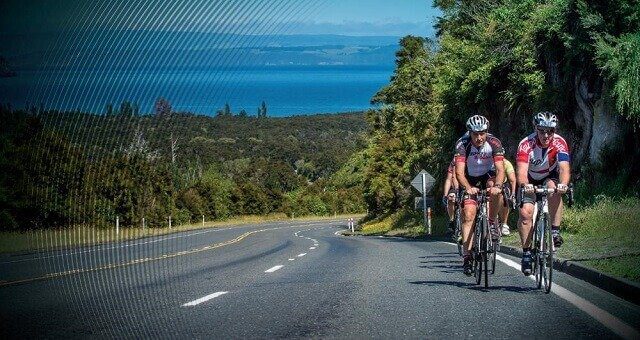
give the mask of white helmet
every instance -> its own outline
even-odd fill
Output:
[[[489,121],[484,116],[478,115],[474,115],[467,120],[466,125],[467,130],[470,131],[474,132],[487,131],[489,127]]]
[[[539,112],[533,115],[533,123],[535,127],[552,128],[556,128],[558,123],[557,117],[553,113],[546,111],[542,111],[544,112]]]

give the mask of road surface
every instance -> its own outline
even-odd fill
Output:
[[[638,338],[640,307],[562,273],[555,273],[555,286],[551,295],[534,288],[534,282],[518,272],[519,259],[502,254],[488,289],[475,285],[473,278],[464,276],[455,246],[447,242],[339,235],[346,229],[346,221],[279,222],[193,231],[105,245],[55,251],[0,256],[0,333],[6,337],[29,337],[198,338],[400,338]]]

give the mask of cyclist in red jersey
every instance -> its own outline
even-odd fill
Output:
[[[461,188],[465,188],[465,196],[463,201],[462,222],[462,239],[464,246],[464,259],[463,270],[465,275],[470,276],[472,272],[472,259],[471,254],[473,234],[473,223],[477,210],[476,196],[481,189],[489,188],[490,197],[489,216],[493,217],[497,212],[503,180],[505,175],[503,163],[504,150],[499,139],[488,133],[489,122],[484,116],[474,115],[467,120],[466,125],[468,132],[460,138],[456,144],[455,157],[455,174]],[[490,224],[492,228],[496,228],[494,221],[490,218]]]
[[[517,166],[517,180],[520,185],[524,185],[525,194],[522,198],[522,205],[518,222],[523,250],[523,255],[521,264],[523,273],[528,276],[532,271],[532,258],[530,249],[532,237],[532,219],[536,197],[533,192],[534,186],[545,185],[550,188],[558,188],[558,193],[549,196],[548,202],[551,220],[554,245],[559,248],[563,242],[559,231],[562,215],[562,194],[567,191],[570,178],[570,155],[568,146],[564,138],[555,133],[558,124],[557,117],[550,112],[539,112],[534,115],[533,120],[535,132],[523,139],[519,144],[516,158]]]

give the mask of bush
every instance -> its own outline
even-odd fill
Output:
[[[602,195],[595,197],[596,201],[593,205],[566,209],[563,215],[563,225],[565,230],[571,233],[586,235],[607,235],[607,237],[618,235],[631,235],[635,233],[637,222],[640,218],[640,199],[636,198],[630,198],[616,199]]]

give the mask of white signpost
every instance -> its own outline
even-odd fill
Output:
[[[428,210],[426,204],[427,206],[426,194],[432,190],[435,183],[435,179],[426,171],[422,169],[411,182],[411,185],[419,191],[422,195],[423,209],[423,213],[425,226],[428,230],[428,234],[431,235],[430,207]]]

